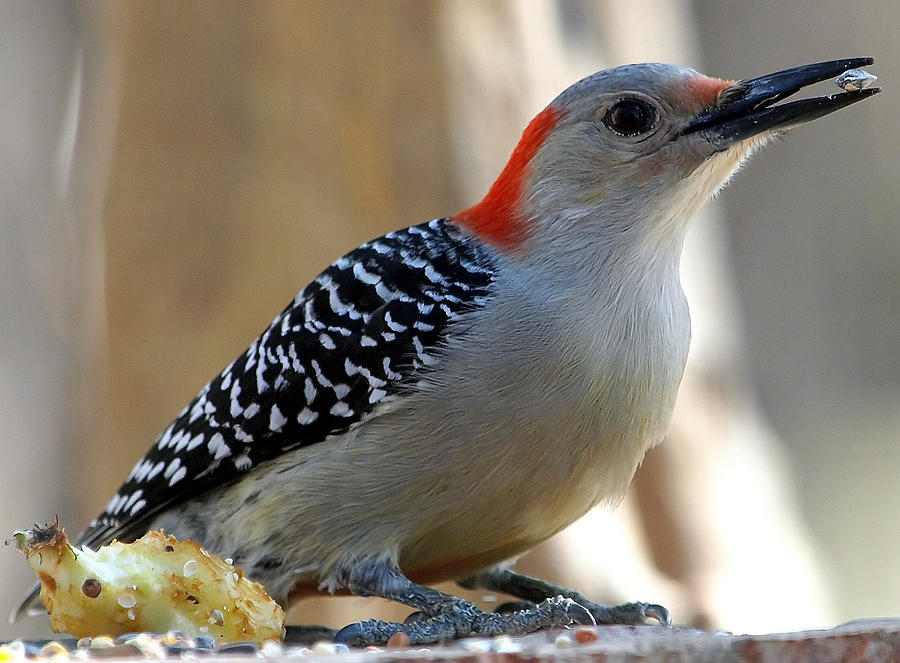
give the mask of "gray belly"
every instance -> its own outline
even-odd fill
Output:
[[[263,582],[276,599],[285,600],[296,580],[338,588],[341,570],[369,557],[396,560],[406,572],[430,581],[467,574],[520,553],[564,528],[598,503],[620,500],[647,448],[660,440],[668,425],[687,348],[686,336],[673,348],[636,348],[607,352],[591,347],[593,337],[573,340],[557,333],[543,339],[537,329],[524,335],[542,346],[526,348],[510,334],[486,347],[450,344],[445,365],[386,411],[349,432],[291,452],[251,470],[242,481],[164,515],[155,523],[179,537],[197,539],[215,553],[231,557],[251,577]]]

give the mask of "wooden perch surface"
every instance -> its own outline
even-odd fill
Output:
[[[105,663],[143,658],[184,658],[234,662],[266,659],[274,661],[304,660],[340,663],[395,663],[399,661],[435,661],[461,663],[536,663],[542,661],[570,661],[606,663],[703,662],[763,663],[790,662],[890,663],[900,661],[900,618],[852,621],[830,629],[759,635],[741,635],[684,628],[609,626],[549,631],[513,638],[469,639],[442,646],[398,648],[371,648],[359,651],[323,642],[311,647],[292,647],[270,642],[258,648],[253,642],[226,646],[217,650],[160,644],[159,638],[136,636],[127,641],[96,638],[79,641],[39,643],[17,641],[0,645],[0,661],[7,661],[41,658],[64,660],[71,654],[80,659],[104,659]]]

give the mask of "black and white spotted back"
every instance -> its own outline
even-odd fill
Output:
[[[143,534],[152,519],[165,509],[204,491],[232,481],[258,464],[297,447],[318,443],[376,415],[439,360],[439,346],[453,331],[453,323],[470,310],[481,306],[491,294],[494,264],[490,251],[444,218],[385,235],[362,246],[336,261],[305,288],[244,353],[212,380],[176,418],[132,471],[106,508],[80,537],[80,543],[101,545],[115,537],[127,541]]]

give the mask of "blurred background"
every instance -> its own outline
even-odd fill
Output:
[[[519,567],[580,588],[599,601],[650,600],[668,604],[679,622],[746,632],[826,626],[851,618],[900,614],[900,195],[900,138],[893,71],[900,71],[900,3],[882,1],[796,3],[693,0],[422,1],[324,2],[0,0],[0,449],[0,535],[56,517],[74,534],[101,509],[138,457],[199,388],[244,348],[299,289],[340,254],[388,230],[455,212],[477,201],[498,173],[526,122],[568,84],[595,70],[632,61],[668,61],[724,78],[744,78],[818,60],[873,54],[884,95],[794,131],[759,155],[695,223],[682,265],[694,320],[694,344],[670,439],[650,455],[620,509],[593,513],[522,560]],[[292,614],[293,621],[340,624],[372,614],[371,599],[312,600]],[[0,547],[0,609],[12,608],[34,579],[20,554]],[[0,638],[45,633],[45,618],[0,627]]]

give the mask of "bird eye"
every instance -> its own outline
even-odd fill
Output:
[[[649,104],[639,99],[626,99],[619,101],[610,107],[603,119],[604,125],[614,132],[624,136],[634,136],[646,132],[654,126],[657,118],[656,110]]]

